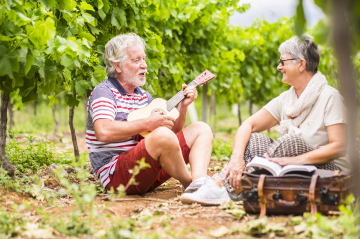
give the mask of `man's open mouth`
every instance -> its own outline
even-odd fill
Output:
[[[143,73],[139,73],[139,75],[144,76],[145,76],[146,72],[141,72]]]

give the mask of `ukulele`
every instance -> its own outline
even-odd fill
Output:
[[[156,112],[160,112],[161,114],[170,116],[177,120],[180,114],[178,110],[175,106],[179,104],[185,97],[183,93],[183,89],[182,89],[170,99],[167,102],[165,99],[159,98],[153,99],[151,103],[147,106],[143,108],[132,111],[128,116],[127,121],[133,121],[146,118],[150,116]],[[206,83],[215,77],[212,73],[206,70],[198,76],[191,82],[187,85],[190,86],[196,87],[202,85]],[[140,133],[141,136],[146,137],[151,131],[148,131]]]

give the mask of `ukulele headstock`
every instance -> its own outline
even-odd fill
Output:
[[[215,77],[215,75],[210,72],[211,71],[206,70],[205,71],[195,78],[194,80],[198,85],[202,85],[206,83]]]

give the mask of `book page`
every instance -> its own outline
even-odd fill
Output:
[[[285,166],[284,166],[279,174],[279,176],[281,176],[289,172],[296,171],[311,172],[316,170],[316,167],[312,165],[287,165]]]
[[[245,166],[248,167],[259,167],[267,170],[273,174],[274,176],[278,176],[280,173],[282,169],[282,168],[279,164],[272,162],[265,158],[257,156],[256,156]]]

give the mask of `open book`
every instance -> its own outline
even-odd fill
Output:
[[[289,172],[292,173],[301,173],[310,174],[314,172],[317,168],[315,166],[311,165],[287,165],[283,167],[276,163],[272,162],[265,158],[257,156],[256,156],[246,165],[247,169],[249,167],[259,167],[268,171],[274,176],[282,176]]]

